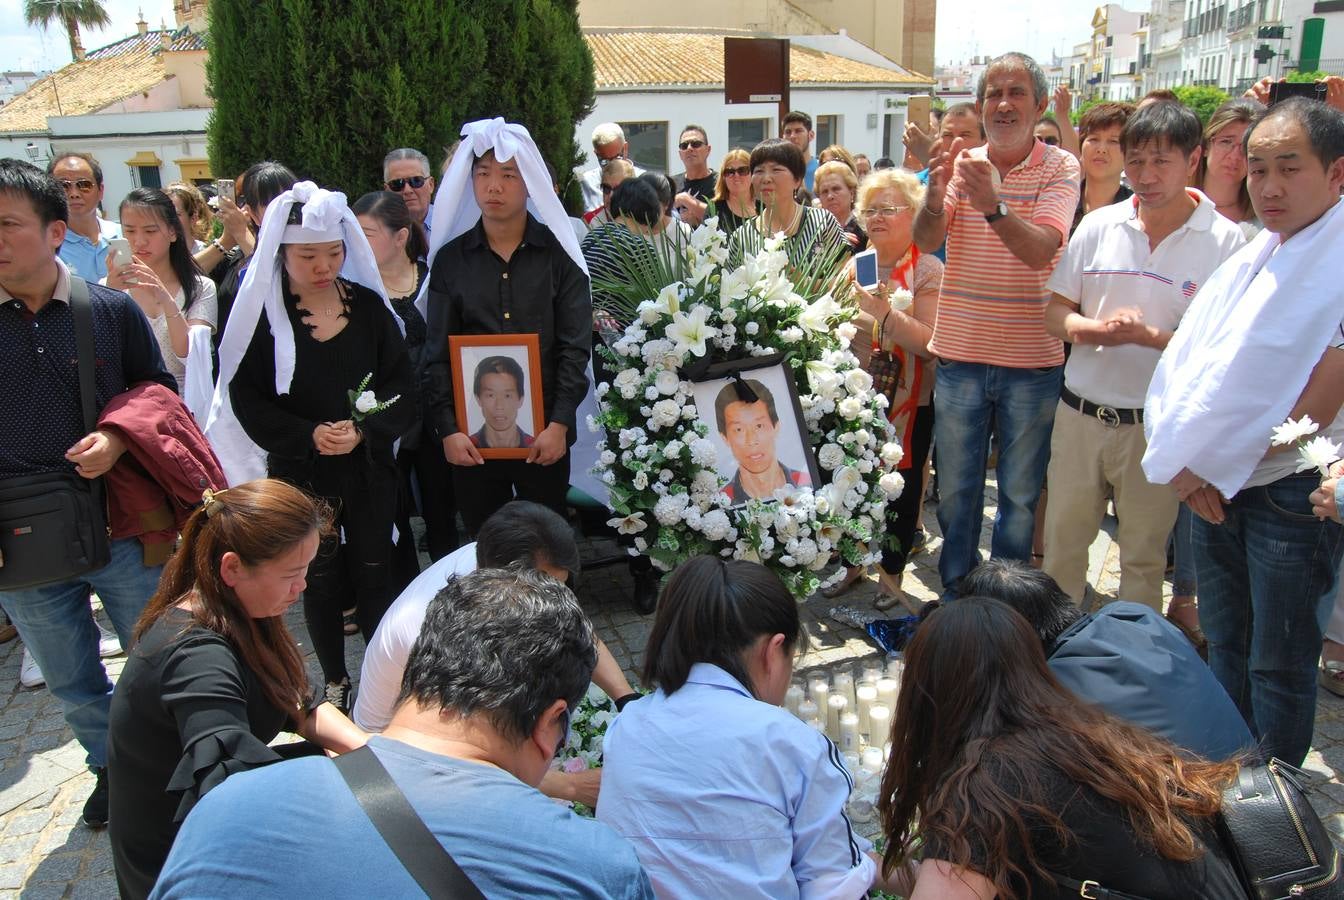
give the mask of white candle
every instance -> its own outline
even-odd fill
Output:
[[[827,734],[838,744],[840,740],[840,718],[846,711],[847,702],[845,698],[837,694],[831,694],[827,700]]]
[[[859,721],[859,729],[861,734],[872,736],[869,713],[871,708],[877,701],[877,690],[875,685],[865,684],[860,684],[856,689],[857,713]]]
[[[846,670],[834,673],[832,692],[845,697],[849,708],[853,710],[856,706],[854,680],[852,674]]]
[[[840,735],[839,748],[847,754],[857,753],[860,749],[858,717],[855,713],[846,712],[840,715]]]
[[[869,746],[862,751],[861,760],[861,765],[864,771],[874,774],[879,774],[883,771],[884,757],[881,748],[874,746]]]
[[[829,681],[823,676],[815,676],[809,682],[809,691],[810,699],[818,705],[819,709],[824,710],[826,706],[829,692]]]
[[[871,727],[870,742],[875,744],[886,739],[890,732],[890,721],[891,715],[890,708],[882,704],[875,704],[870,710],[870,719]]]
[[[875,683],[879,678],[883,677],[883,670],[880,665],[866,664],[863,669],[861,681]]]
[[[799,707],[801,703],[806,697],[805,690],[797,683],[792,683],[786,692],[785,701],[784,705],[788,711],[796,716],[799,715]]]
[[[841,755],[846,769],[856,780],[861,770],[861,759],[858,753],[850,752],[846,752]]]
[[[795,714],[801,719],[806,722],[819,716],[819,708],[817,704],[811,700],[804,698],[799,703]]]
[[[887,659],[886,672],[887,676],[899,681],[903,675],[904,667],[904,661],[902,657],[894,656]]]
[[[806,720],[806,724],[820,732],[824,733],[825,729],[825,724],[821,718],[813,717]]]
[[[879,703],[885,706],[890,710],[894,710],[899,688],[899,684],[894,679],[888,678],[880,678],[876,684]]]

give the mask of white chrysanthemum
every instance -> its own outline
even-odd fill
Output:
[[[656,520],[662,525],[668,526],[676,524],[681,518],[682,512],[687,505],[689,498],[686,494],[666,494],[659,499],[654,508],[653,513]]]
[[[823,469],[832,470],[844,463],[845,456],[843,448],[836,443],[827,443],[818,452],[818,462]]]
[[[663,399],[654,404],[649,419],[650,425],[655,428],[662,428],[671,426],[677,423],[681,416],[681,406],[673,399]]]
[[[713,442],[705,438],[697,438],[691,442],[690,446],[692,455],[692,460],[696,465],[707,468],[714,467],[716,460],[716,452]]]
[[[1340,458],[1341,454],[1341,447],[1324,436],[1317,436],[1303,445],[1299,452],[1299,464],[1296,471],[1301,473],[1316,468],[1320,473],[1322,478],[1329,478],[1329,468],[1331,463]]]
[[[727,513],[721,509],[716,509],[702,515],[700,531],[711,540],[723,540],[728,538],[730,532],[734,530]]]
[[[1271,442],[1272,446],[1284,446],[1298,442],[1315,433],[1319,430],[1319,424],[1313,421],[1309,415],[1304,415],[1298,420],[1288,419],[1283,424],[1273,428]]]
[[[599,462],[601,465],[609,467],[615,463],[617,458],[615,453],[609,449],[602,451],[599,457]]]

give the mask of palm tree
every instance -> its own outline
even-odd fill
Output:
[[[24,15],[27,24],[47,29],[55,22],[59,22],[67,31],[73,61],[84,60],[85,51],[80,38],[80,27],[105,28],[111,21],[102,0],[25,0]]]

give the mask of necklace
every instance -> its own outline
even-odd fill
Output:
[[[792,236],[796,231],[803,215],[803,205],[795,203],[796,211],[790,223],[786,228],[781,230],[787,236]],[[765,213],[758,219],[761,234],[766,237],[770,237],[768,219],[772,217],[768,208]]]
[[[384,280],[385,286],[388,290],[389,294],[400,297],[405,296],[414,291],[418,280],[418,271],[412,263],[409,274],[409,278],[403,278],[399,283],[394,283],[386,278]]]

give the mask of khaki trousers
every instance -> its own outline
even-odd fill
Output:
[[[1084,598],[1089,550],[1103,519],[1108,490],[1113,496],[1119,522],[1116,537],[1119,548],[1121,568],[1119,599],[1146,604],[1160,613],[1166,560],[1166,546],[1180,506],[1172,487],[1148,483],[1140,464],[1147,445],[1142,424],[1109,426],[1060,402],[1055,416],[1047,481],[1049,492],[1044,531],[1045,555],[1043,568],[1079,603]]]

